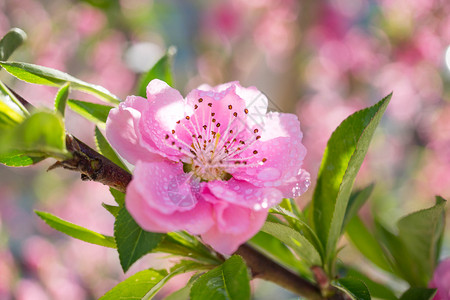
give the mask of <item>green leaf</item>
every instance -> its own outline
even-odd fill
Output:
[[[166,300],[190,300],[190,290],[192,286],[193,285],[189,284],[174,292],[165,298],[163,299]]]
[[[366,227],[365,225],[358,216],[356,216],[348,223],[346,232],[352,243],[364,256],[376,265],[382,269],[388,272],[393,272],[389,262],[384,254],[383,250],[377,240],[373,235]]]
[[[334,283],[334,286],[348,294],[352,299],[357,300],[370,300],[371,298],[369,291],[367,287],[364,283],[364,282],[356,278],[346,277],[347,278],[342,278],[338,280]]]
[[[123,169],[129,172],[128,168],[127,168],[118,156],[106,139],[101,132],[97,126],[95,128],[95,139],[97,147],[100,153],[117,165]]]
[[[0,130],[3,128],[10,128],[20,123],[24,120],[24,116],[15,110],[9,105],[4,100],[4,98],[0,98]],[[0,96],[2,96],[1,92]]]
[[[80,226],[66,221],[59,218],[49,213],[38,211],[34,212],[51,227],[68,235],[77,239],[90,243],[106,247],[113,248],[117,248],[113,237],[103,235]]]
[[[273,259],[273,260],[287,268],[292,269],[299,273],[304,277],[312,280],[312,274],[308,266],[298,259],[287,246],[278,239],[271,235],[264,232],[260,231],[249,242],[249,244]]]
[[[319,253],[316,249],[305,236],[301,235],[300,233],[286,225],[269,221],[266,221],[261,230],[262,231],[271,235],[275,237],[285,244],[289,247],[293,249],[298,256],[309,266],[317,265],[321,265],[322,261]]]
[[[142,299],[152,287],[156,285],[168,274],[166,270],[161,270],[148,269],[139,272],[128,278],[117,285],[98,300],[108,300],[131,299]]]
[[[112,188],[109,188],[110,192],[114,198],[114,199],[119,206],[122,207],[124,206],[125,198],[125,194],[119,191]]]
[[[173,86],[173,81],[171,72],[171,68],[172,58],[176,52],[175,48],[171,47],[164,56],[160,59],[156,63],[147,73],[142,76],[139,82],[138,87],[138,95],[142,97],[146,98],[146,89],[149,82],[154,79],[159,79],[166,82],[169,86]]]
[[[373,106],[355,113],[342,122],[338,128],[334,131],[329,140],[323,157],[312,202],[314,227],[319,238],[325,247],[325,251],[327,255],[327,263],[334,260],[332,256],[336,253],[335,248],[340,235],[344,218],[353,184],[358,171],[362,163],[369,146],[370,141],[391,98],[391,94]]]
[[[381,299],[390,300],[396,300],[398,299],[393,291],[384,284],[379,283],[373,280],[364,274],[355,269],[346,267],[347,268],[346,273],[346,277],[357,278],[363,281],[367,287],[372,297]]]
[[[220,259],[214,254],[203,244],[198,241],[198,239],[184,232],[170,232],[165,235],[163,239],[153,251],[154,252],[160,252],[167,253],[178,256],[187,257],[208,264],[217,265],[222,263],[222,260]]]
[[[59,89],[55,98],[55,110],[61,114],[63,117],[65,113],[65,109],[68,98],[69,93],[70,89],[70,82],[65,83],[67,84],[62,85],[60,89]]]
[[[361,207],[363,206],[370,196],[374,188],[374,184],[370,184],[370,185],[360,190],[358,190],[351,194],[349,200],[342,227],[342,232],[345,232],[345,229],[348,223],[355,216],[356,216]]]
[[[242,258],[238,255],[234,255],[221,265],[206,273],[196,280],[192,286],[190,295],[192,300],[208,300],[212,299],[219,300],[228,300],[237,299],[241,300],[250,299],[250,277],[246,266]]]
[[[305,221],[305,217],[298,210],[294,210],[292,204],[287,205],[287,200],[292,201],[288,199],[284,199],[280,206],[275,207],[270,210],[271,214],[277,214],[283,216],[286,221],[288,222],[289,226],[298,232],[306,238],[315,248],[320,255],[323,262],[324,256],[324,250],[320,242],[320,241],[315,233],[311,228]],[[285,206],[289,210],[284,209]]]
[[[102,206],[115,217],[117,217],[118,214],[121,208],[120,206],[109,205],[105,203],[102,203]]]
[[[403,293],[399,300],[432,300],[437,291],[436,289],[422,288],[412,287]]]
[[[391,262],[393,269],[397,276],[405,280],[413,286],[420,285],[420,277],[421,277],[418,273],[416,262],[411,255],[409,251],[398,237],[382,225],[379,221],[375,219],[375,232],[377,240],[381,241],[384,246],[383,248],[386,255]]]
[[[0,61],[6,61],[15,50],[25,41],[27,37],[26,33],[22,30],[18,28],[12,28],[0,41]]]
[[[113,107],[94,103],[81,101],[77,100],[69,99],[68,102],[70,108],[77,113],[89,120],[101,126],[105,125],[109,112]]]
[[[181,261],[180,263],[171,268],[169,273],[165,270],[159,270],[149,269],[137,273],[120,283],[98,300],[134,299],[140,299],[145,300],[152,299],[161,288],[172,278],[177,275],[196,270],[208,270],[207,266],[190,261]]]
[[[6,105],[11,109],[15,111],[19,114],[20,114],[22,119],[30,115],[28,111],[17,98],[3,83],[0,79],[0,102],[2,102]]]
[[[436,205],[430,208],[418,211],[400,219],[398,223],[399,233],[399,237],[405,246],[410,252],[412,257],[414,258],[418,269],[418,273],[422,278],[422,286],[426,287],[428,282],[431,278],[439,256],[438,242],[443,232],[445,218],[444,213],[444,209],[446,201],[441,197],[436,197]]]
[[[11,167],[20,167],[32,165],[37,163],[46,158],[44,157],[37,157],[29,156],[24,154],[20,151],[10,151],[12,152],[4,153],[0,153],[0,163]]]
[[[146,254],[152,251],[160,242],[164,235],[160,233],[154,233],[145,231],[136,223],[128,212],[124,206],[118,213],[114,226],[114,234],[118,249],[120,262],[125,273],[132,264]]]
[[[159,283],[152,287],[142,299],[145,300],[152,299],[161,288],[172,278],[177,275],[192,271],[198,270],[202,270],[202,271],[211,269],[211,266],[202,264],[197,262],[186,260],[184,260],[179,263],[171,268],[169,274],[164,277]]]
[[[22,154],[35,157],[46,157],[51,156],[60,159],[66,159],[70,157],[70,153],[68,153],[65,147],[65,133],[64,124],[61,117],[51,112],[40,111],[42,112],[36,112],[16,127],[4,132],[0,138],[0,154],[5,154],[9,156],[11,153]],[[20,153],[16,151],[21,151]]]
[[[120,99],[101,86],[87,83],[68,74],[51,68],[20,62],[8,62],[2,61],[0,64],[5,70],[17,78],[27,82],[36,84],[60,87],[68,82],[70,82],[72,89],[79,90],[91,94],[105,101],[115,104],[119,104]]]

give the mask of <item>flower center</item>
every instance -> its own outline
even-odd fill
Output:
[[[235,111],[230,103],[228,106],[229,115],[227,124],[222,124],[216,120],[216,113],[212,102],[206,103],[202,98],[198,98],[198,104],[194,105],[194,113],[190,116],[186,116],[184,120],[180,120],[176,122],[178,124],[177,131],[183,130],[193,139],[188,142],[179,138],[176,131],[172,130],[171,135],[166,134],[165,139],[167,145],[183,153],[185,157],[181,160],[188,166],[184,169],[204,181],[221,180],[227,180],[231,178],[230,173],[238,168],[248,168],[258,166],[264,164],[267,160],[266,158],[258,159],[258,150],[254,145],[261,137],[257,128],[250,130],[243,119],[238,117],[240,113],[248,114],[248,109],[246,108],[241,112]],[[203,111],[203,118],[199,121],[196,112],[200,107]]]

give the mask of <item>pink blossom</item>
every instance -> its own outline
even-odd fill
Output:
[[[147,99],[131,95],[115,109],[111,110],[106,125],[106,135],[119,154],[135,166],[133,179],[127,189],[126,206],[135,219],[144,229],[155,232],[186,230],[192,234],[201,235],[203,241],[221,253],[231,254],[242,244],[258,232],[265,220],[269,208],[279,203],[283,197],[295,197],[304,192],[309,185],[309,174],[301,169],[306,150],[301,142],[302,134],[297,117],[291,114],[267,112],[267,99],[255,87],[243,88],[236,82],[227,83],[213,88],[205,85],[193,90],[184,99],[177,90],[158,80],[152,80],[147,87]]]
[[[450,258],[446,258],[445,260],[441,261],[437,268],[436,268],[432,279],[429,284],[429,288],[437,288],[437,292],[433,299],[434,300],[450,300]]]

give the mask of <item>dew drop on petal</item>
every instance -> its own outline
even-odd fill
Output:
[[[281,174],[279,170],[275,168],[266,168],[264,169],[258,173],[257,178],[262,181],[270,181],[277,180],[280,176]]]

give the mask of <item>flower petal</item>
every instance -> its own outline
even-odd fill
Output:
[[[291,180],[299,174],[306,153],[306,149],[301,142],[302,138],[299,121],[295,115],[291,114],[269,112],[264,118],[264,122],[258,126],[261,138],[254,143],[251,147],[241,154],[242,157],[253,157],[247,160],[251,167],[243,168],[237,168],[231,173],[235,178],[248,181],[257,186],[263,187],[277,187],[285,184],[285,182]],[[294,197],[291,195],[283,195],[287,197]],[[253,154],[255,150],[257,154]],[[263,159],[266,162],[262,163]]]
[[[171,159],[178,161],[183,154],[178,150],[177,146],[171,146],[173,140],[190,142],[193,139],[183,130],[177,130],[177,121],[182,120],[187,116],[191,114],[192,110],[177,90],[172,88],[164,82],[154,78],[147,87],[147,96],[150,103],[142,113],[142,117],[139,123],[139,133],[143,144],[150,145],[155,145],[160,150],[162,155]]]
[[[210,228],[207,232],[202,234],[201,236],[204,242],[212,246],[217,251],[224,254],[229,255],[236,251],[239,246],[244,243],[257,233],[265,222],[268,213],[267,210],[254,211],[250,209],[227,203],[215,203],[214,208],[216,219],[216,224]]]
[[[246,181],[232,178],[227,181],[220,181],[216,180],[205,183],[205,184],[213,195],[218,198],[229,203],[230,203],[255,210],[260,210],[269,208],[280,203],[284,195],[276,188],[268,187],[270,188],[256,186]]]
[[[175,163],[167,161],[154,162],[150,163],[138,161],[134,173],[133,179],[130,183],[127,189],[126,200],[126,206],[130,213],[141,227],[147,230],[157,232],[166,232],[178,230],[186,230],[193,234],[199,234],[208,230],[213,224],[213,217],[212,205],[201,198],[198,190],[199,184],[190,180],[189,176],[183,172],[181,163]]]
[[[140,144],[138,131],[138,123],[141,117],[142,112],[148,104],[147,100],[143,98],[135,96],[128,96],[125,102],[120,103],[119,107],[111,110],[106,121],[106,136],[108,140],[117,152],[131,164],[135,164],[137,160],[146,160],[151,161],[159,158],[159,156],[154,153],[155,147],[154,143],[152,144],[148,144],[146,148]]]

